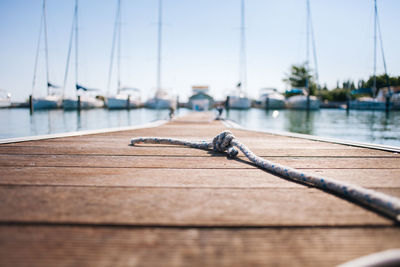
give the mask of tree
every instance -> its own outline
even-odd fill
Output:
[[[376,76],[376,88],[378,89],[389,86],[388,85],[388,81],[390,86],[399,86],[400,84],[400,76],[398,77],[393,77],[389,76],[386,74],[381,74],[383,75]],[[372,88],[373,86],[374,81],[374,77],[372,76],[371,75],[365,84],[365,87]]]
[[[284,74],[287,76],[282,80],[286,83],[295,88],[302,88],[306,87],[306,83],[308,79],[310,94],[311,95],[315,95],[317,89],[317,85],[314,81],[313,77],[310,73],[310,70],[307,70],[305,62],[304,64],[298,65],[292,65],[290,69],[290,73],[288,74]]]

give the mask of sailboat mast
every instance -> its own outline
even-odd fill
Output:
[[[49,78],[49,66],[48,51],[48,47],[47,30],[46,11],[46,0],[43,0],[43,13],[44,31],[45,50],[45,57],[46,71],[47,89],[47,95],[51,94],[50,93]]]
[[[110,95],[110,90],[111,80],[113,67],[114,57],[115,47],[116,37],[117,39],[118,24],[119,20],[120,12],[121,1],[119,0],[117,2],[117,8],[114,26],[113,36],[111,52],[110,59],[110,63],[108,76],[107,89],[107,95]]]
[[[34,67],[34,70],[32,84],[32,96],[33,94],[36,82],[36,78],[38,61],[40,49],[41,38],[43,29],[44,11],[44,2],[43,5],[42,11],[40,24],[39,35],[36,52]]]
[[[310,24],[310,5],[309,0],[306,0],[306,62],[305,66],[306,70],[306,83],[305,85],[308,95],[310,94],[309,85],[309,79],[308,75],[309,71],[309,50]]]
[[[245,91],[247,86],[247,76],[246,59],[246,55],[245,34],[245,1],[243,0],[241,2],[241,16],[240,37],[240,52],[239,59],[240,57],[239,74],[240,87],[241,91]]]
[[[375,99],[376,91],[377,91],[376,84],[376,72],[377,50],[376,52],[377,44],[377,2],[378,1],[374,0],[374,54],[373,79],[373,96]]]
[[[74,31],[76,28],[75,24],[77,24],[77,18],[76,20],[77,14],[77,0],[75,3],[73,20],[72,23],[70,37],[69,46],[67,55],[66,66],[64,77],[63,87],[62,96],[64,99],[65,92],[68,76],[69,66],[71,55],[73,41],[74,35]]]
[[[311,6],[309,6],[309,19],[310,23],[311,39],[313,51],[313,55],[315,72],[315,80],[318,88],[319,90],[319,80],[318,63],[317,58],[316,47],[314,31],[313,23],[312,18],[311,10]]]
[[[78,50],[79,52],[78,43],[78,0],[76,0],[75,3],[75,16],[74,14],[75,22],[75,86],[79,85],[78,84],[78,63]]]
[[[118,31],[117,36],[118,34],[118,39],[117,44],[118,42],[117,51],[117,94],[119,94],[121,87],[121,0],[119,0],[118,8],[119,8],[118,14],[119,12],[118,19],[118,25],[117,27]]]
[[[387,67],[386,63],[384,50],[383,45],[382,33],[381,32],[380,23],[378,13],[376,10],[376,18],[378,31],[380,43],[381,49],[382,59],[383,61],[384,71],[386,78],[386,84],[388,88],[388,93],[390,97],[391,94],[391,90],[390,86],[389,77],[387,71]],[[377,8],[376,9],[377,11]]]
[[[161,51],[162,43],[162,0],[159,0],[159,8],[158,27],[158,49],[157,68],[157,91],[161,90],[161,57],[162,49]]]

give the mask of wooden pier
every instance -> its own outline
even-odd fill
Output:
[[[400,247],[400,228],[390,220],[355,204],[317,189],[291,182],[256,168],[242,155],[237,159],[229,159],[224,155],[209,151],[164,145],[147,145],[129,146],[131,137],[148,136],[160,136],[199,140],[208,140],[227,128],[221,121],[213,121],[210,113],[194,113],[157,127],[5,144],[0,145],[0,266],[119,266],[203,266],[207,265],[228,266],[270,265],[293,266],[297,265],[318,266],[330,266],[375,252]],[[309,172],[342,180],[400,197],[400,154],[390,152],[235,129],[233,133],[255,153],[272,161]]]

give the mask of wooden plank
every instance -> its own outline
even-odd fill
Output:
[[[97,155],[0,155],[0,166],[37,167],[101,167],[118,168],[122,167],[137,168],[180,168],[185,169],[189,168],[194,169],[213,168],[217,169],[226,168],[256,168],[247,159],[243,157],[236,159],[227,159],[226,156],[210,151],[202,157],[190,157],[144,156],[119,156]],[[294,168],[319,168],[323,169],[330,168],[351,169],[355,168],[378,169],[376,168],[398,169],[400,166],[400,158],[353,158],[350,160],[346,158],[340,158],[284,157],[268,157],[270,161]],[[213,160],[205,160],[205,156]]]
[[[186,229],[138,228],[84,227],[61,226],[57,227],[41,226],[0,226],[0,266],[80,266],[84,265],[99,266],[178,266],[333,266],[372,253],[394,248],[400,247],[400,232],[398,228],[312,228],[308,229],[300,228],[268,229],[204,229],[190,228]]]
[[[98,224],[161,225],[242,226],[270,226],[365,225],[393,225],[392,221],[351,203],[316,189],[290,188],[227,189],[199,188],[160,188],[156,187],[142,188],[75,187],[42,186],[0,186],[0,222],[40,222]],[[400,197],[400,189],[380,189],[379,191]]]
[[[208,140],[227,128],[219,122],[211,120],[211,114],[194,113],[160,127],[0,145],[0,265],[50,266],[67,265],[236,265],[307,265],[330,266],[376,251],[400,246],[400,230],[388,219],[355,204],[318,190],[287,181],[256,168],[241,156],[238,160],[227,160],[225,156],[217,153],[174,146],[144,145],[129,147],[130,138],[140,136],[168,136],[193,140]],[[400,154],[269,134],[235,130],[234,134],[257,154],[275,162],[301,169],[313,173],[357,184],[400,197]]]
[[[60,167],[56,168],[50,167],[25,167],[21,168],[11,167],[2,167],[0,170],[0,185],[47,185],[94,186],[125,187],[160,187],[235,188],[286,188],[291,187],[298,188],[303,186],[286,180],[258,169],[221,169],[217,172],[213,169],[148,169],[140,168],[136,169],[124,168],[92,168]],[[399,170],[374,169],[305,169],[307,173],[330,177],[369,188],[388,188],[393,187],[400,188]]]
[[[170,146],[164,145],[160,146],[148,145],[143,145],[135,146],[134,149],[125,142],[115,143],[110,144],[104,143],[100,146],[99,144],[90,142],[83,142],[75,143],[71,147],[70,143],[62,142],[48,142],[44,141],[39,143],[18,143],[14,145],[6,145],[0,146],[0,154],[28,154],[32,155],[51,154],[76,154],[89,155],[93,154],[110,155],[140,155],[147,156],[151,155],[180,156],[201,156],[208,153],[207,151],[177,146]],[[252,151],[259,156],[267,157],[271,156],[290,157],[302,157],[306,156],[321,157],[375,157],[400,157],[400,154],[390,153],[383,151],[368,149],[357,148],[331,149],[325,149],[317,147],[304,146],[303,150],[290,148],[285,149],[277,148],[271,148],[267,149],[261,148],[252,148]]]

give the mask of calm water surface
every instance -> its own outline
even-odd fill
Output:
[[[318,111],[279,110],[273,111],[267,111],[259,109],[252,109],[247,111],[230,110],[227,115],[228,118],[247,128],[261,130],[276,130],[293,132],[298,133],[356,141],[396,146],[400,147],[400,111],[394,111],[387,114],[381,111],[366,111],[352,110],[347,114],[345,110],[333,109],[322,109]]]
[[[158,120],[169,119],[169,110],[164,110],[134,109],[130,110],[115,110],[99,109],[83,110],[79,112],[75,111],[51,110],[38,110],[31,116],[28,109],[0,109],[0,139],[18,137],[58,133],[71,132],[83,130],[91,130],[118,127],[138,125]],[[182,115],[187,113],[188,109],[180,109],[177,115]]]
[[[259,109],[253,109],[245,111],[231,110],[225,115],[230,119],[247,128],[261,130],[277,130],[357,141],[389,145],[400,147],[400,112],[392,112],[388,114],[378,111],[351,111],[347,114],[345,110],[331,109],[323,109],[319,111],[301,111],[285,110],[267,111]],[[141,109],[109,111],[105,109],[84,110],[79,113],[75,111],[52,110],[44,111],[36,111],[31,117],[28,109],[0,109],[0,139],[7,138],[28,136],[98,129],[136,125],[162,119],[168,119],[169,110],[157,110]],[[191,111],[185,109],[179,109],[177,115],[184,115]]]

